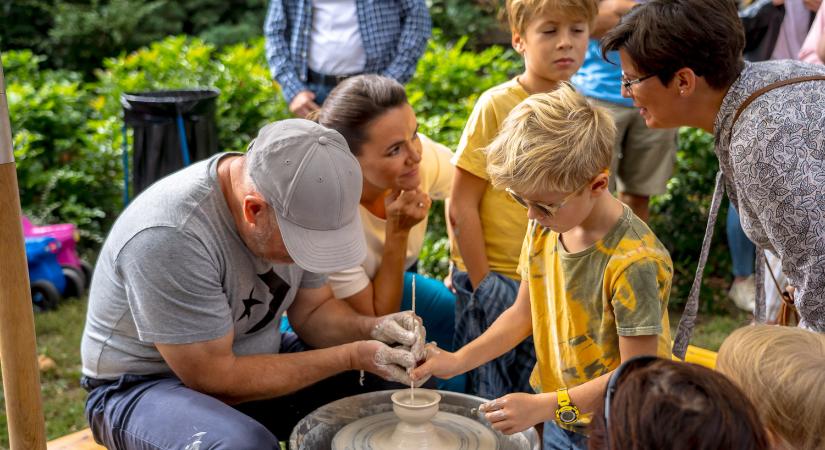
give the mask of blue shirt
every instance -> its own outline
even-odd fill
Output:
[[[356,0],[359,28],[366,56],[364,73],[375,73],[393,78],[402,83],[406,82],[413,76],[418,60],[424,51],[431,32],[431,19],[424,0]],[[308,51],[312,24],[312,0],[271,0],[264,26],[267,59],[273,77],[280,85],[285,98],[289,103],[299,91],[307,90]]]
[[[632,107],[633,103],[632,99],[621,97],[621,78],[622,74],[619,55],[618,51],[612,51],[607,54],[609,60],[616,63],[607,62],[602,58],[599,39],[590,39],[585,59],[580,69],[571,79],[573,83],[580,92],[589,97],[624,106]]]

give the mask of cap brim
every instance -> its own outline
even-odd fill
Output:
[[[354,220],[339,229],[325,231],[307,229],[294,224],[276,212],[282,238],[289,255],[296,264],[303,269],[315,273],[323,274],[334,273],[361,265],[366,257],[366,245],[359,213],[354,215]]]

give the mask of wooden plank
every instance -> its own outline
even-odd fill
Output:
[[[99,445],[94,441],[90,428],[85,429],[48,442],[47,447],[48,450],[106,450],[105,447]]]

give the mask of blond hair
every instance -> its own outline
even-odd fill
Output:
[[[520,193],[572,192],[590,182],[596,175],[610,166],[615,133],[615,124],[608,110],[591,104],[568,83],[564,82],[553,92],[532,95],[515,107],[506,118],[497,136],[487,148],[487,170],[493,185],[498,188],[508,187]]]
[[[563,16],[572,20],[580,20],[586,22],[592,27],[598,13],[598,0],[506,0],[505,13],[511,32],[520,34],[524,34],[530,21],[537,16],[551,10],[558,13]]]
[[[763,422],[785,448],[801,450],[825,449],[825,436],[821,433],[825,421],[825,335],[797,328],[762,325],[742,327],[734,332],[723,342],[718,354],[717,369],[726,375],[742,389],[754,404]]]

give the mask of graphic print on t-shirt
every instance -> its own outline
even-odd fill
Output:
[[[258,331],[274,319],[290,288],[290,285],[271,269],[267,273],[256,275],[268,286],[269,292],[272,296],[269,302],[268,311],[261,320],[248,330],[245,334],[251,334]],[[255,289],[253,288],[248,298],[242,300],[244,307],[244,311],[237,320],[238,322],[246,318],[251,318],[252,308],[259,304],[263,304],[264,302],[253,297]]]

